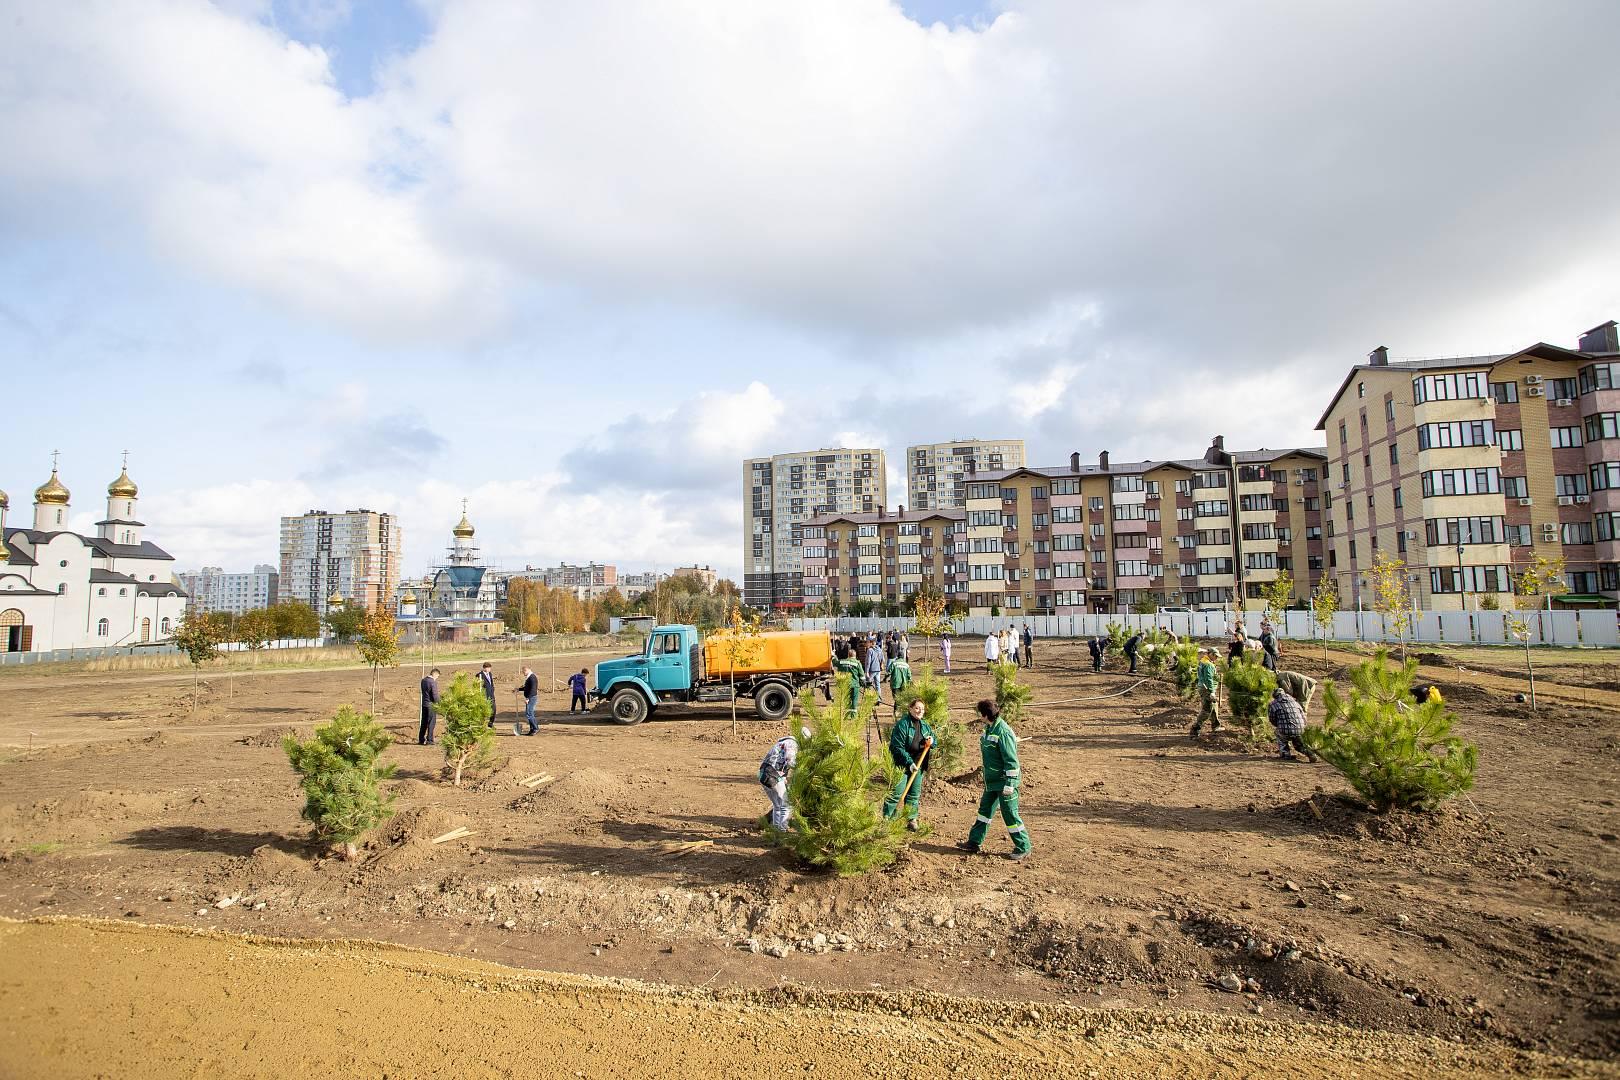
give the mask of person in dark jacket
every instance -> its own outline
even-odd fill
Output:
[[[1033,645],[1034,637],[1031,624],[1025,622],[1021,634],[1021,641],[1023,653],[1024,667],[1033,668]]]
[[[1241,624],[1233,628],[1228,645],[1228,665],[1240,662],[1247,647],[1247,637]]]
[[[497,710],[492,666],[491,662],[485,662],[477,675],[490,709],[489,727],[495,727]]]
[[[1104,647],[1100,638],[1094,637],[1087,640],[1088,651],[1091,659],[1093,672],[1101,672],[1104,658]]]
[[[439,700],[438,676],[440,671],[435,668],[421,680],[421,714],[418,741],[419,745],[435,745],[436,707]]]
[[[886,798],[883,807],[884,818],[891,819],[899,811],[903,799],[906,812],[906,829],[918,832],[921,794],[924,778],[918,773],[928,767],[927,752],[934,740],[934,733],[925,720],[926,705],[921,698],[913,700],[906,713],[899,716],[890,733],[889,748],[891,759],[900,772],[895,787]]]
[[[535,711],[538,693],[538,679],[531,667],[526,666],[522,669],[525,677],[520,687],[516,688],[516,692],[524,696],[525,720],[514,723],[514,734],[536,735],[538,724]],[[528,727],[526,733],[522,729],[525,721]]]
[[[1275,732],[1278,741],[1279,759],[1290,761],[1298,760],[1293,751],[1297,747],[1310,762],[1317,762],[1318,756],[1301,740],[1306,722],[1306,715],[1302,705],[1280,686],[1275,689],[1268,710],[1268,718]]]
[[[1129,673],[1133,674],[1137,673],[1138,649],[1144,635],[1139,631],[1127,639],[1124,645],[1124,654],[1129,662]]]
[[[575,713],[576,707],[580,713],[588,712],[586,689],[588,669],[582,668],[579,672],[570,676],[569,682],[571,694],[570,714]]]
[[[1265,668],[1274,672],[1278,671],[1278,664],[1280,657],[1278,642],[1274,629],[1269,622],[1263,622],[1259,639],[1262,647],[1262,663]]]

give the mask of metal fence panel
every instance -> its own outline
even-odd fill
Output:
[[[1582,644],[1590,646],[1611,646],[1620,645],[1620,619],[1614,611],[1597,611],[1579,611],[1577,620]]]

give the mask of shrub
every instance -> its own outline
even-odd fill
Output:
[[[1199,648],[1195,643],[1184,642],[1175,646],[1169,653],[1168,665],[1171,678],[1178,694],[1183,699],[1190,699],[1197,695],[1197,671],[1199,663]]]
[[[1019,669],[1016,664],[1003,661],[993,666],[992,673],[995,682],[994,699],[1002,716],[1008,724],[1016,726],[1021,718],[1022,710],[1032,696],[1032,689],[1026,684],[1020,683],[1017,678]]]
[[[1246,722],[1251,741],[1259,742],[1274,738],[1267,716],[1268,705],[1276,685],[1275,675],[1263,666],[1257,654],[1245,653],[1241,658],[1229,664],[1224,677],[1230,711],[1234,720]]]
[[[1347,701],[1330,681],[1324,692],[1326,718],[1323,727],[1307,729],[1303,740],[1341,774],[1375,811],[1384,812],[1392,808],[1431,809],[1448,798],[1473,788],[1478,748],[1450,734],[1453,717],[1440,701],[1413,705],[1410,688],[1418,666],[1414,658],[1397,667],[1389,665],[1387,649],[1380,649],[1374,658],[1351,670],[1352,689]]]
[[[1106,656],[1118,656],[1123,654],[1125,643],[1131,635],[1128,629],[1124,625],[1111,622],[1105,625],[1104,651]]]
[[[1162,630],[1155,628],[1146,631],[1138,649],[1144,669],[1149,676],[1158,677],[1166,673],[1172,658],[1169,635]]]
[[[393,796],[383,796],[378,784],[394,775],[395,765],[378,765],[377,758],[393,739],[369,714],[357,713],[350,705],[343,705],[327,725],[317,728],[308,743],[289,735],[283,739],[283,748],[298,775],[307,800],[300,815],[314,826],[317,838],[343,844],[345,859],[356,857],[355,840],[389,816]]]
[[[882,817],[881,794],[874,794],[872,781],[881,778],[890,789],[899,775],[885,753],[868,760],[864,750],[864,734],[876,703],[873,695],[863,695],[858,713],[847,717],[843,706],[849,691],[847,675],[839,675],[833,705],[817,703],[809,688],[799,697],[803,714],[795,726],[810,729],[808,740],[801,734],[797,763],[788,781],[788,800],[793,812],[787,831],[768,829],[768,836],[806,863],[847,876],[880,868],[892,862],[906,838],[901,817],[890,820]]]
[[[481,687],[464,673],[458,673],[441,697],[438,707],[439,716],[445,721],[445,729],[440,740],[444,748],[447,763],[454,771],[453,784],[459,786],[464,768],[477,770],[490,764],[493,754],[494,733],[487,725],[491,714],[490,704]]]
[[[896,715],[905,713],[913,700],[922,699],[925,705],[925,720],[934,733],[935,742],[930,754],[930,762],[944,775],[956,772],[961,766],[965,751],[965,727],[951,718],[948,705],[948,685],[945,679],[936,675],[931,665],[922,664],[912,682],[900,691],[896,703]]]

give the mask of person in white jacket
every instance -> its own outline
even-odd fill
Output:
[[[987,665],[987,670],[1000,661],[1000,635],[992,633],[985,638],[985,657]]]

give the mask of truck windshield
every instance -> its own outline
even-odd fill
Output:
[[[681,650],[681,635],[677,633],[665,633],[651,636],[652,647],[650,652],[654,654],[679,654]]]

